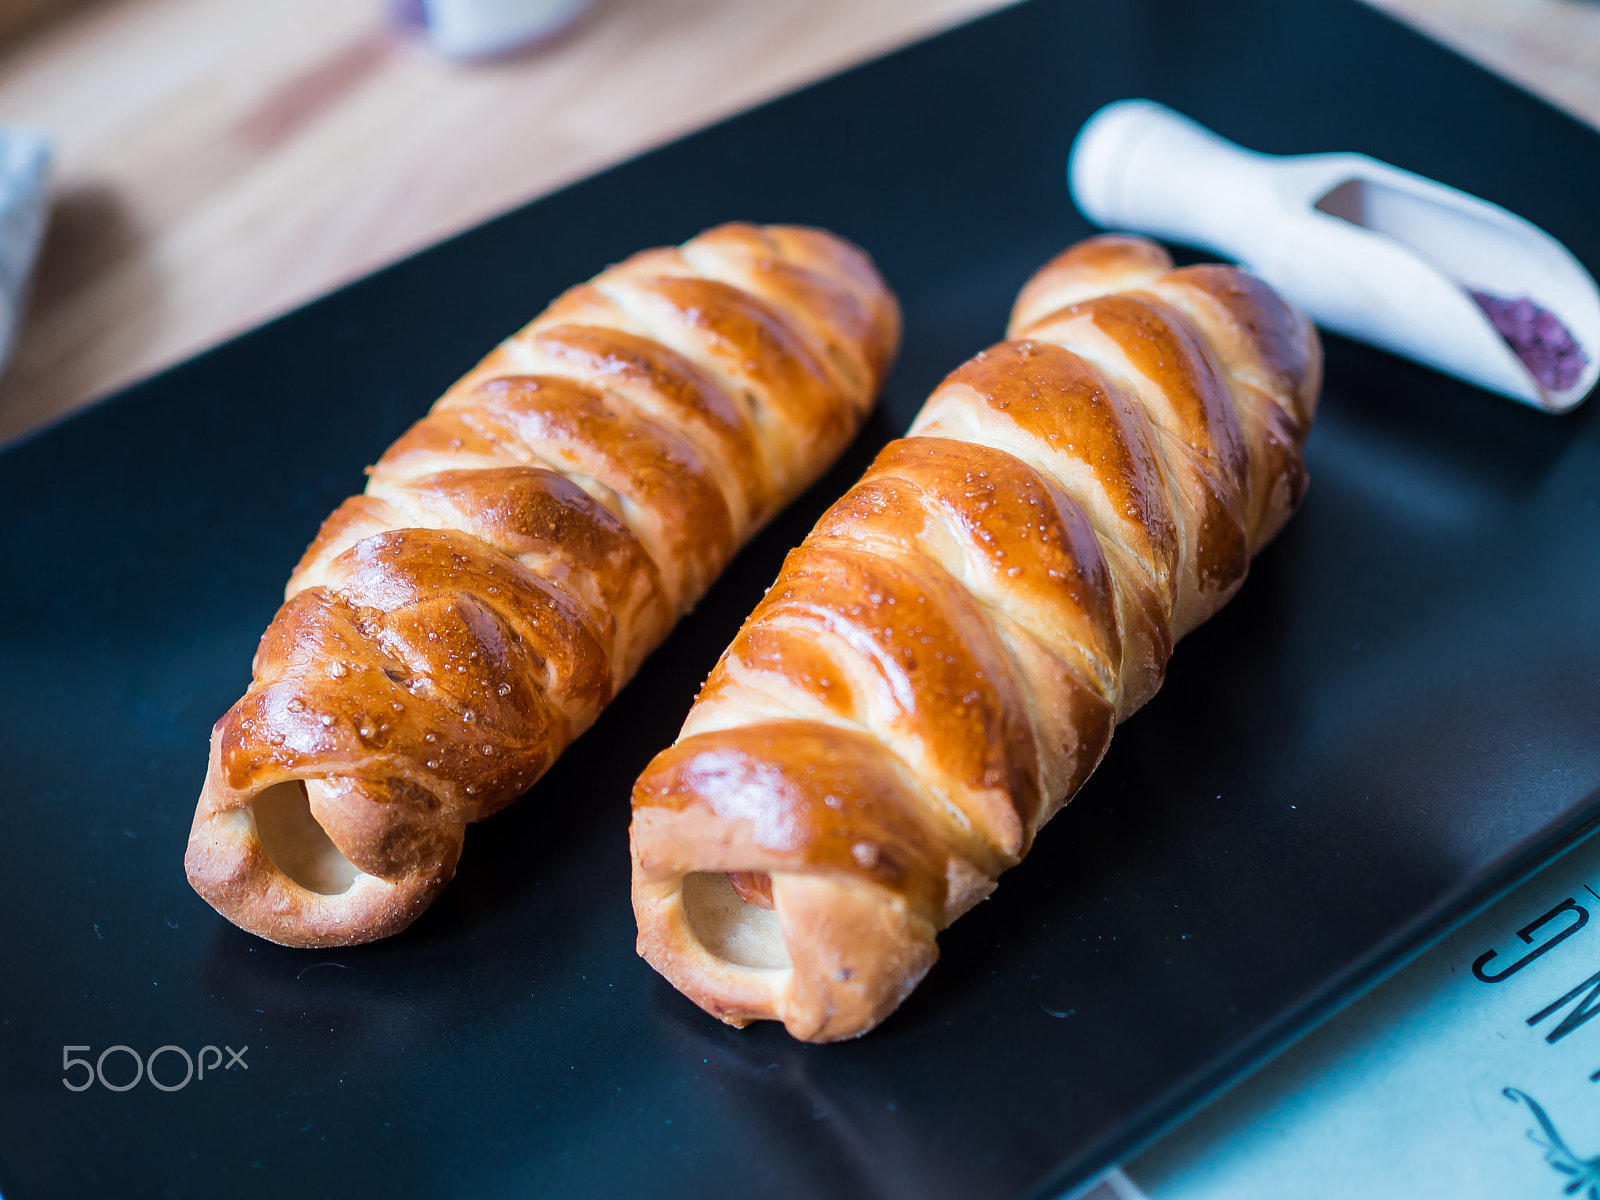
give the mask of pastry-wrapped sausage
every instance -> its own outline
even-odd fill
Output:
[[[674,248],[645,251],[566,293],[459,382],[371,468],[369,486],[330,515],[288,582],[286,601],[261,641],[249,690],[218,723],[185,861],[194,888],[235,924],[282,944],[308,946],[365,942],[404,929],[453,876],[466,824],[491,815],[529,788],[597,714],[754,531],[833,463],[868,413],[898,344],[898,306],[868,260],[856,248],[820,230],[728,224]]]
[[[1256,278],[1224,265],[1177,269],[1154,243],[1114,235],[1081,242],[1038,271],[1018,298],[1006,341],[970,359],[937,387],[904,439],[893,442],[807,537],[710,675],[675,744],[652,761],[634,789],[633,892],[641,954],[692,1000],[730,1024],[777,1018],[797,1037],[820,1042],[862,1034],[891,1013],[936,960],[936,934],[987,894],[1100,761],[1114,728],[1159,688],[1174,641],[1216,611],[1242,583],[1251,556],[1279,530],[1305,490],[1301,451],[1320,388],[1320,346],[1313,327]]]

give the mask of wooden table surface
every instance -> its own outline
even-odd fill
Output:
[[[0,391],[0,442],[451,233],[639,151],[877,53],[1001,6],[1008,0],[600,0],[582,23],[538,52],[491,65],[453,65],[386,27],[379,0],[102,0],[0,49],[0,121],[43,127],[58,141],[54,205],[27,319]],[[1589,0],[1371,0],[1590,122],[1600,127],[1600,6]]]

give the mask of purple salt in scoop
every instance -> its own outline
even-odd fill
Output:
[[[1471,296],[1532,375],[1547,389],[1558,392],[1565,391],[1576,385],[1590,359],[1566,326],[1551,312],[1534,303],[1529,297],[1507,298],[1472,290]]]

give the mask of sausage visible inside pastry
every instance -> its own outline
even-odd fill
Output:
[[[695,872],[686,876],[683,885],[683,905],[690,927],[709,953],[740,967],[767,969],[786,969],[791,966],[786,943],[770,900],[764,905],[742,894],[729,874],[716,872]]]

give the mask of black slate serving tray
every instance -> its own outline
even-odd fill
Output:
[[[1353,2],[1246,0],[1029,3],[858,69],[672,145],[476,229],[121,394],[0,454],[0,1190],[9,1200],[72,1196],[1049,1196],[1149,1137],[1533,868],[1600,814],[1600,409],[1546,417],[1341,339],[1328,339],[1328,379],[1305,508],[1221,615],[1182,644],[1163,693],[1119,734],[1096,778],[1045,833],[1032,857],[943,939],[944,961],[887,1025],[859,1043],[793,1044],[777,1027],[733,1031],[676,995],[632,951],[627,794],[637,770],[669,742],[699,682],[793,544],[943,374],[1000,334],[1008,304],[1028,271],[1088,230],[1070,206],[1062,166],[1074,131],[1098,105],[1120,96],[1151,95],[1230,137],[1273,153],[1353,148],[1446,181],[1524,213],[1600,267],[1600,139],[1532,99]],[[215,916],[186,886],[180,865],[211,724],[247,683],[251,653],[290,567],[323,516],[444,386],[563,287],[642,246],[679,240],[728,218],[814,222],[869,247],[906,304],[907,344],[879,414],[841,467],[743,555],[619,700],[527,799],[473,830],[457,881],[405,935],[345,952],[292,952],[254,940]],[[84,1067],[113,1046],[249,1049],[230,1067],[169,1090],[79,1091]],[[132,1054],[115,1049],[102,1063],[109,1084],[133,1078]],[[169,1088],[183,1056],[166,1050],[154,1065]]]

